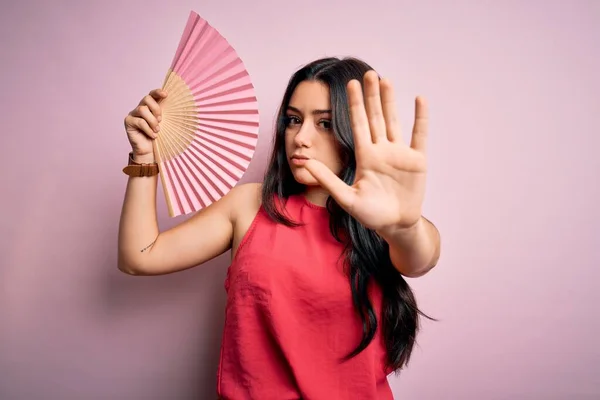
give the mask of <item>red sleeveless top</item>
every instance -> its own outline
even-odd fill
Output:
[[[342,359],[357,346],[362,336],[362,322],[353,307],[349,281],[343,269],[342,245],[334,239],[329,230],[329,215],[326,209],[310,203],[301,195],[290,197],[285,204],[287,214],[294,220],[305,225],[293,228],[272,222],[261,207],[241,243],[227,274],[225,286],[228,295],[225,325],[218,374],[218,394],[221,399],[234,400],[302,400],[393,399],[384,365],[385,350],[379,331],[367,349],[351,360]],[[381,294],[376,285],[372,285],[371,297],[376,313],[380,314]]]

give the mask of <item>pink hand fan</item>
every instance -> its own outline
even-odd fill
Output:
[[[193,10],[189,17],[173,60],[162,87],[169,95],[160,103],[163,111],[158,137],[154,142],[154,153],[159,167],[162,184],[170,216],[173,217],[197,211],[218,200],[239,182],[253,157],[257,143],[259,122],[258,104],[250,77],[237,53],[222,35]]]

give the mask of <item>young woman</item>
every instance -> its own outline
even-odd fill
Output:
[[[223,198],[172,229],[159,233],[155,206],[157,177],[129,177],[121,216],[119,240],[119,269],[131,275],[154,275],[171,273],[196,266],[232,249],[232,260],[225,283],[228,299],[218,378],[218,397],[225,399],[307,399],[314,400],[353,399],[393,399],[386,376],[408,364],[418,329],[420,312],[404,277],[420,277],[436,265],[441,250],[438,230],[421,215],[426,181],[427,111],[424,99],[416,98],[416,119],[409,145],[402,139],[392,87],[365,63],[353,58],[325,58],[310,63],[291,76],[277,119],[273,152],[262,184],[238,185]],[[133,148],[133,162],[153,164],[152,140],[158,136],[161,117],[160,101],[169,94],[155,89],[125,119],[126,132]]]

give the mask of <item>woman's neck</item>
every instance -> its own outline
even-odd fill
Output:
[[[324,207],[326,206],[326,202],[329,196],[329,194],[326,190],[319,186],[310,186],[306,188],[306,189],[303,195],[305,196],[306,200],[313,204],[319,206]]]

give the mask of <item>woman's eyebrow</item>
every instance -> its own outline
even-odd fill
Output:
[[[318,110],[313,110],[312,113],[314,115],[327,114],[331,114],[331,110],[324,110],[316,109]],[[292,106],[288,106],[287,108],[289,111],[293,111],[297,113],[302,114],[302,112],[297,108]]]

